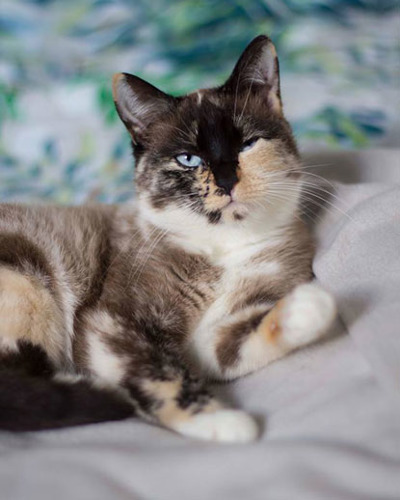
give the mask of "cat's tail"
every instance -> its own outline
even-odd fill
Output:
[[[10,353],[6,356],[2,355],[0,361],[0,429],[11,431],[30,431],[59,428],[128,418],[134,414],[132,406],[119,394],[106,388],[95,387],[89,380],[77,378],[73,379],[54,377],[53,369],[43,351],[29,344],[25,344],[20,346],[19,353]]]
[[[100,422],[125,419],[136,414],[149,422],[157,424],[183,435],[198,439],[228,442],[250,442],[258,437],[258,426],[251,416],[240,410],[227,408],[212,396],[203,385],[202,381],[179,369],[176,363],[168,364],[169,376],[140,378],[140,387],[135,387],[134,382],[127,389],[132,398],[129,403],[124,393],[120,393],[114,388],[101,387],[89,379],[77,377],[55,375],[53,368],[44,352],[39,348],[19,341],[18,351],[5,353],[0,351],[0,430],[23,432],[60,428]]]

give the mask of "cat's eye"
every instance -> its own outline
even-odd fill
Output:
[[[243,152],[250,150],[256,143],[258,140],[258,138],[256,137],[246,141],[243,143],[240,151]]]
[[[195,168],[201,165],[203,161],[199,156],[186,153],[179,155],[175,157],[176,161],[183,166],[193,168]]]

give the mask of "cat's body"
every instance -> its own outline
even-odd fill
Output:
[[[266,37],[259,37],[248,47],[225,86],[177,98],[168,97],[136,77],[118,75],[113,82],[118,112],[132,135],[136,160],[137,203],[123,206],[92,206],[75,208],[0,206],[0,361],[7,376],[16,365],[15,359],[32,345],[46,353],[48,368],[35,377],[53,377],[56,372],[77,374],[89,381],[71,382],[77,389],[98,392],[98,405],[108,404],[107,395],[121,400],[119,412],[88,415],[84,395],[78,397],[83,422],[126,417],[130,412],[189,436],[222,440],[243,441],[255,438],[256,428],[250,417],[240,411],[225,409],[205,388],[205,379],[230,379],[246,374],[323,335],[334,317],[334,304],[328,294],[309,282],[312,276],[313,243],[300,217],[301,174],[297,150],[281,110],[277,62],[273,47]],[[0,385],[0,405],[4,405],[4,419],[0,416],[0,427],[22,429],[63,426],[62,415],[53,417],[39,425],[10,400],[10,389]],[[69,382],[57,375],[53,385],[63,390]],[[263,202],[275,184],[275,197]],[[79,423],[79,416],[63,425]]]

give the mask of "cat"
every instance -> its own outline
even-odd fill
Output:
[[[254,419],[242,410],[229,408],[214,397],[207,387],[209,380],[232,380],[258,369],[300,347],[312,343],[326,334],[335,316],[335,304],[331,295],[312,282],[313,240],[301,219],[299,206],[303,179],[299,154],[290,127],[283,114],[280,91],[279,64],[274,46],[268,36],[258,36],[244,50],[227,81],[221,86],[174,98],[134,75],[122,73],[113,77],[113,93],[117,111],[131,137],[135,161],[136,200],[120,206],[93,205],[74,207],[0,205],[0,428],[13,431],[46,429],[136,416],[192,438],[231,442],[249,442],[260,434]]]

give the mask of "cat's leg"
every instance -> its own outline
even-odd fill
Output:
[[[249,306],[230,315],[223,316],[219,310],[223,304],[216,303],[205,316],[191,338],[190,347],[191,353],[197,364],[207,375],[217,379],[232,379],[256,370],[283,356],[289,352],[313,342],[322,337],[328,330],[336,315],[335,303],[331,295],[312,282],[298,286],[290,293],[274,305],[270,304]]]
[[[255,439],[258,434],[257,426],[253,419],[243,411],[227,408],[210,393],[204,382],[188,371],[180,360],[182,356],[177,353],[171,354],[151,343],[142,332],[126,329],[119,319],[102,310],[90,311],[84,320],[84,330],[80,341],[84,354],[80,361],[82,368],[96,378],[100,385],[112,386],[130,401],[136,415],[148,422],[156,424],[186,436],[201,439],[225,442],[247,442]]]
[[[204,381],[192,375],[169,358],[160,355],[162,369],[153,363],[148,366],[148,374],[141,376],[135,373],[124,384],[132,397],[136,413],[143,419],[192,438],[225,442],[248,442],[257,438],[258,430],[255,420],[243,411],[226,407],[212,395],[206,387]]]
[[[8,267],[0,265],[0,350],[6,351],[11,350],[16,350],[19,341],[28,342],[43,349],[53,361],[60,361],[65,350],[65,343],[62,314],[61,310],[51,292],[35,277],[25,275]]]

